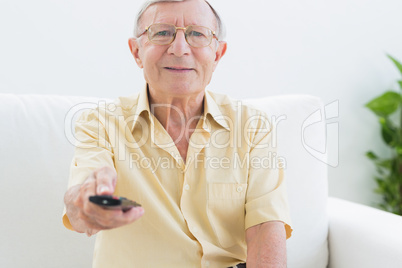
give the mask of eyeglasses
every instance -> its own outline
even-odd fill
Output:
[[[218,39],[215,34],[215,32],[210,29],[206,27],[194,25],[190,25],[186,27],[177,27],[171,24],[152,24],[146,28],[144,32],[139,35],[139,37],[147,32],[149,41],[157,45],[168,45],[172,43],[176,38],[177,30],[183,30],[185,34],[185,39],[189,45],[196,48],[209,46],[211,43],[213,38]]]

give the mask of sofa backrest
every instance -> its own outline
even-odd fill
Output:
[[[0,267],[69,267],[91,267],[94,238],[88,238],[83,234],[74,233],[65,229],[62,224],[63,198],[67,185],[68,172],[74,149],[72,127],[71,123],[82,110],[92,106],[96,106],[99,100],[94,98],[54,96],[0,94],[0,177],[1,181],[0,194],[3,205],[0,233]],[[326,267],[328,261],[327,240],[328,222],[326,214],[327,184],[326,165],[320,161],[325,161],[325,123],[315,116],[323,111],[321,103],[318,98],[307,96],[282,96],[248,100],[251,104],[266,111],[277,127],[278,155],[285,159],[288,192],[292,219],[293,235],[288,241],[288,267]]]
[[[64,228],[61,218],[63,210],[63,197],[66,190],[70,162],[73,154],[74,146],[67,141],[64,128],[65,115],[75,104],[94,100],[83,98],[52,96],[0,94],[0,132],[0,177],[3,185],[0,187],[2,203],[2,218],[0,232],[0,267],[92,267],[92,255],[93,239],[89,239],[84,235],[72,232]]]

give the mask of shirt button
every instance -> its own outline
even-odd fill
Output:
[[[239,186],[237,188],[237,192],[239,192],[239,193],[243,191],[243,187]]]
[[[190,187],[187,183],[184,187],[184,188],[187,192],[190,188]]]

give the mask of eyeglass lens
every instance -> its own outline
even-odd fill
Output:
[[[175,37],[176,29],[174,25],[164,24],[153,24],[148,29],[148,36],[149,40],[155,44],[162,45],[166,45],[172,43]],[[208,46],[211,42],[213,35],[212,31],[206,27],[198,26],[188,26],[186,29],[185,34],[188,44],[194,47],[201,47]]]

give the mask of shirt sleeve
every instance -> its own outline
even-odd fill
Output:
[[[245,206],[246,210],[245,227],[246,229],[255,225],[270,221],[283,221],[286,232],[286,239],[290,238],[292,231],[287,195],[283,169],[285,164],[282,158],[277,155],[276,144],[276,139],[272,137],[276,134],[274,129],[267,119],[266,115],[261,115],[255,126],[255,131],[250,139],[251,143],[248,184]]]
[[[71,163],[68,185],[68,188],[83,183],[93,170],[101,167],[108,166],[114,168],[113,152],[111,146],[105,127],[104,121],[100,115],[99,109],[95,109],[84,112],[75,123],[75,132],[76,146],[74,156]],[[63,223],[66,228],[73,230],[69,220],[66,214],[66,210],[64,207],[63,218]]]

